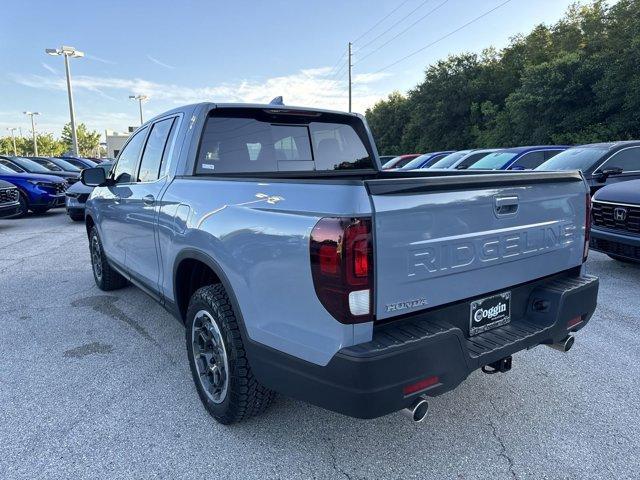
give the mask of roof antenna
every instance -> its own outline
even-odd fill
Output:
[[[278,96],[274,98],[268,103],[271,105],[277,105],[284,106],[283,96]]]

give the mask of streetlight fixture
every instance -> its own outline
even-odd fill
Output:
[[[17,156],[17,150],[16,146],[15,131],[18,129],[15,127],[8,127],[7,130],[9,130],[11,133],[12,140],[13,146],[14,156]]]
[[[74,47],[66,46],[52,49],[48,48],[44,50],[48,55],[57,56],[62,55],[64,58],[68,96],[70,115],[72,139],[72,150],[74,155],[78,155],[79,152],[76,131],[74,107],[71,83],[71,78],[69,62],[69,58],[81,58],[85,56],[84,52],[78,51]]]
[[[33,145],[34,151],[34,156],[38,156],[36,133],[34,116],[39,115],[41,114],[38,112],[24,111],[23,114],[30,116],[31,120],[32,130]]]
[[[146,95],[139,94],[137,95],[129,95],[129,99],[133,99],[138,101],[139,103],[139,107],[140,123],[142,126],[143,122],[143,112],[142,103],[150,98]]]

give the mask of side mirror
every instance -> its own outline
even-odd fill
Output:
[[[520,165],[515,165],[511,167],[510,166],[509,170],[518,171],[524,171],[527,169],[524,166]]]
[[[95,167],[93,168],[88,168],[81,171],[80,177],[83,184],[90,187],[94,187],[103,186],[107,183],[107,179],[106,174],[104,169],[99,167]]]
[[[619,167],[609,167],[598,172],[599,179],[604,182],[609,176],[616,175],[623,173],[623,169]]]

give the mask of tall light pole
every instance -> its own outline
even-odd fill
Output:
[[[140,122],[141,126],[144,123],[143,118],[143,110],[142,105],[143,101],[149,100],[147,99],[150,98],[146,95],[138,94],[140,95],[129,95],[129,99],[133,99],[138,101],[139,103],[139,108]]]
[[[62,46],[63,47],[51,49],[47,48],[45,52],[50,55],[55,56],[62,55],[64,58],[68,96],[70,116],[72,139],[72,150],[74,155],[78,155],[79,151],[76,132],[75,117],[71,82],[71,78],[69,62],[69,58],[81,58],[85,56],[84,52],[78,51],[74,47]]]
[[[348,44],[348,97],[349,95],[348,104],[348,111],[351,112],[352,110],[352,70],[353,66],[352,59],[352,44],[350,41]]]
[[[37,144],[37,140],[35,127],[35,123],[34,116],[39,115],[41,113],[37,112],[24,111],[23,113],[31,117],[32,132],[33,144],[34,152],[34,156],[38,156]]]
[[[8,127],[7,130],[9,130],[11,133],[12,140],[13,146],[14,156],[17,156],[17,150],[16,146],[15,131],[18,129],[15,127]]]

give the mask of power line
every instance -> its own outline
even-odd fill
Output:
[[[444,0],[439,4],[425,14],[407,27],[373,50],[368,53],[358,60],[357,64],[358,64],[382,48],[387,45],[410,29],[417,24],[423,20],[441,7],[450,0]]]
[[[410,0],[405,0],[400,4],[371,27],[365,32],[355,39],[352,43],[356,43],[379,25],[390,16],[407,3]]]
[[[346,72],[346,71],[338,77],[338,75],[348,64],[349,63],[345,59],[340,68],[330,75],[330,78],[341,78]]]
[[[403,21],[431,0],[425,0],[421,3],[414,9],[406,15],[394,23],[388,28],[358,49],[361,50],[365,48],[369,45],[374,42],[379,38],[387,33],[397,25]]]
[[[331,67],[330,72],[335,70],[342,62],[346,55],[346,52],[343,52],[340,56],[335,64]]]
[[[507,0],[488,11],[473,19],[461,26],[441,37],[440,37],[427,45],[415,51],[372,73],[379,73],[417,54],[434,45],[456,33],[479,20],[490,14],[513,0]]]

